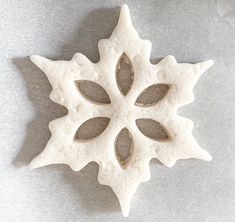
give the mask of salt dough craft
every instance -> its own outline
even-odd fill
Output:
[[[195,64],[179,63],[170,54],[155,65],[150,63],[151,42],[140,38],[133,26],[127,5],[122,5],[118,23],[109,39],[103,39],[98,42],[100,61],[94,64],[81,53],[76,53],[70,61],[55,61],[36,55],[30,57],[32,61],[46,74],[53,88],[50,97],[53,101],[64,106],[68,109],[68,114],[51,122],[49,126],[51,133],[51,137],[44,150],[30,162],[31,169],[52,164],[68,164],[74,171],[78,171],[87,165],[90,161],[94,161],[99,165],[98,182],[110,186],[118,198],[123,216],[129,216],[130,202],[140,183],[150,179],[149,163],[152,158],[156,158],[168,167],[172,167],[178,159],[196,158],[208,161],[212,159],[211,155],[199,146],[192,135],[193,122],[177,114],[178,108],[193,101],[194,97],[192,90],[200,75],[212,65],[213,61],[209,60]],[[75,81],[88,80],[98,84],[106,90],[112,103],[103,105],[92,103],[82,96],[77,87]],[[97,117],[106,117],[111,119],[104,132],[97,137],[87,141],[73,139],[77,130],[85,121]],[[121,93],[116,82],[116,74],[119,68],[118,62],[123,54],[129,59],[134,75],[133,83],[129,91],[125,96]],[[143,135],[136,126],[136,120],[141,118],[152,119],[163,126],[169,136],[168,140],[157,141]],[[132,152],[125,165],[122,165],[117,157],[114,146],[116,137],[123,128],[127,128],[131,134],[134,144]],[[170,87],[166,94],[158,103],[151,106],[139,106],[135,103],[137,98],[145,89],[154,84],[164,84]]]

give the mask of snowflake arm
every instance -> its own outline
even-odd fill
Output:
[[[139,108],[136,112],[136,119],[141,118],[150,118],[158,122],[162,123],[169,133],[171,140],[166,143],[160,143],[156,142],[156,146],[157,158],[168,167],[172,167],[178,159],[196,158],[208,161],[212,159],[211,155],[200,147],[195,140],[192,135],[193,122],[186,118],[178,116],[176,112],[179,107],[191,103],[194,99],[193,88],[200,75],[208,69],[213,63],[212,59],[207,61],[195,64],[185,64],[187,63],[178,64],[173,56],[166,56],[161,62],[156,65],[156,75],[152,76],[152,82],[158,83],[162,83],[170,85],[170,89],[168,92],[167,96],[160,101],[155,106]],[[151,79],[147,71],[147,76],[143,77],[143,79]],[[137,92],[142,90],[147,86],[144,86]],[[144,75],[146,72],[140,72]]]

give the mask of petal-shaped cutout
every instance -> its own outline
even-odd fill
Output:
[[[165,128],[160,123],[156,121],[151,119],[144,118],[142,119],[138,119],[136,120],[136,124],[138,128],[145,136],[158,141],[169,139],[168,133],[167,132]]]
[[[83,123],[78,129],[75,135],[75,139],[80,139],[84,140],[91,139],[98,136],[102,133],[104,132],[104,131],[107,127],[109,123],[110,119],[105,117],[96,117],[91,119],[90,119]]]
[[[127,95],[133,83],[134,78],[134,74],[131,62],[125,53],[123,53],[118,62],[116,70],[116,78],[117,84],[119,88],[123,95]]]
[[[157,103],[162,99],[164,98],[164,97],[167,93],[170,87],[166,84],[154,84],[156,85],[152,85],[143,90],[136,100],[135,105],[142,106],[150,106]]]
[[[77,87],[82,95],[89,100],[94,102],[103,104],[107,104],[111,103],[110,99],[108,94],[103,87],[96,83],[91,81],[85,80],[80,80],[82,81],[77,81],[75,82]]]
[[[125,166],[128,161],[128,159],[130,156],[132,152],[133,146],[133,140],[131,134],[127,128],[123,128],[119,133],[116,138],[115,146],[115,150],[117,158],[121,166]]]

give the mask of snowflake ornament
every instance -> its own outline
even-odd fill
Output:
[[[209,153],[202,149],[197,143],[192,135],[193,122],[177,114],[177,108],[192,102],[194,98],[192,90],[200,75],[212,65],[214,61],[210,60],[195,64],[178,63],[173,56],[167,56],[155,65],[150,63],[151,42],[147,40],[142,40],[138,35],[132,24],[127,5],[122,5],[118,23],[109,39],[103,39],[98,42],[100,61],[92,64],[83,54],[76,53],[70,61],[54,61],[35,55],[29,58],[46,74],[53,88],[50,97],[53,101],[64,106],[68,109],[68,114],[51,122],[49,126],[51,133],[51,137],[44,150],[30,162],[31,169],[52,164],[68,164],[74,171],[78,171],[94,160],[99,165],[98,182],[110,186],[119,200],[123,216],[129,216],[130,202],[140,183],[150,179],[149,163],[152,158],[156,158],[168,167],[172,167],[178,159],[196,158],[208,161],[212,159]],[[98,137],[85,141],[74,138],[78,129],[85,121],[97,117],[105,117],[110,119],[107,127]],[[106,90],[111,102],[106,104],[91,103],[80,93],[76,85],[78,81],[93,81]],[[136,125],[137,119],[152,119],[163,128],[168,136],[166,140],[154,140],[143,135]],[[119,160],[115,148],[115,139],[123,128],[128,129],[133,141],[133,146],[130,157],[123,162]],[[152,85],[160,85],[165,86],[166,92],[162,98],[155,104],[144,106],[137,102],[138,95]],[[133,82],[129,91],[124,93],[121,92],[116,81],[116,76],[121,68],[120,61],[129,63],[134,74]]]

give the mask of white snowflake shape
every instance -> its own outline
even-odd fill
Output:
[[[186,104],[191,103],[194,99],[192,90],[200,75],[214,63],[210,60],[195,64],[177,63],[173,56],[168,56],[156,65],[150,64],[151,41],[140,39],[132,24],[127,5],[122,5],[119,20],[117,25],[109,39],[99,40],[98,46],[101,60],[97,63],[93,63],[80,53],[76,53],[70,61],[54,61],[35,55],[31,56],[31,60],[46,74],[53,88],[50,98],[55,102],[64,106],[69,110],[67,115],[50,122],[49,127],[52,135],[44,151],[32,160],[30,167],[35,168],[53,164],[68,164],[74,171],[78,171],[92,161],[96,162],[99,166],[98,181],[111,187],[119,200],[123,215],[128,217],[131,199],[139,184],[150,179],[149,163],[152,158],[156,158],[168,167],[172,167],[178,159],[196,158],[208,161],[212,159],[209,153],[202,149],[193,138],[192,133],[193,124],[191,120],[177,115],[177,109]],[[75,81],[88,80],[96,83],[106,89],[112,103],[103,105],[90,103],[78,92]],[[77,130],[85,121],[95,117],[106,117],[111,119],[105,131],[97,137],[87,142],[73,139]],[[121,93],[116,82],[116,68],[119,60],[123,53],[129,58],[134,71],[134,80],[131,88],[126,97]],[[136,99],[141,92],[152,84],[164,84],[170,86],[166,96],[153,106],[141,107],[135,105]],[[116,156],[114,145],[116,136],[125,127],[130,131],[135,146],[124,168]],[[136,126],[135,119],[150,118],[161,124],[166,129],[169,139],[165,141],[157,141],[145,137]]]

